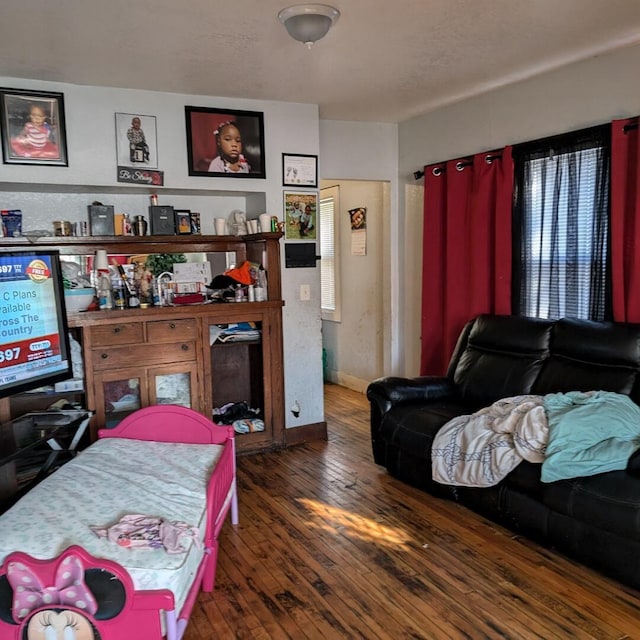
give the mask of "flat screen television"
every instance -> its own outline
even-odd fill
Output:
[[[25,250],[16,251],[0,251],[0,398],[52,384],[73,376],[59,252],[54,250]]]

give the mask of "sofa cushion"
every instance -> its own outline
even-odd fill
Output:
[[[385,441],[400,449],[409,451],[417,458],[427,461],[429,470],[431,467],[431,450],[434,437],[438,430],[447,422],[456,416],[469,411],[458,403],[440,402],[427,403],[423,402],[412,402],[397,406],[385,414],[380,425],[379,436]]]
[[[600,390],[617,392],[628,395],[632,392],[640,365],[640,325],[624,324],[571,319],[561,319],[556,322],[551,335],[551,352],[531,392],[542,395],[559,392]]]
[[[544,486],[541,480],[541,464],[529,462],[525,460],[520,463],[505,479],[502,484],[525,494],[537,496],[541,496]]]
[[[461,354],[454,371],[453,377],[464,402],[476,409],[488,406],[499,399],[530,393],[544,361],[548,357],[553,321],[513,316],[493,316],[483,315],[476,319],[469,333],[467,345]]]
[[[543,491],[543,502],[552,510],[604,530],[609,531],[623,537],[640,538],[640,477],[634,476],[624,471],[614,471],[594,476],[561,481],[545,485]]]

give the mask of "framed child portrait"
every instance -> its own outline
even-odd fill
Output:
[[[187,138],[188,172],[190,176],[202,176],[248,178],[266,178],[265,167],[264,124],[263,113],[259,112],[186,106],[185,111]]]
[[[177,234],[181,235],[190,234],[192,233],[191,218],[191,210],[182,210],[174,209],[175,221],[175,226]]]
[[[316,240],[316,235],[317,216],[318,208],[318,194],[310,192],[302,192],[284,191],[284,205],[285,239],[292,240],[297,239]]]
[[[63,93],[12,89],[0,89],[0,128],[2,135],[2,154],[4,164],[31,164],[68,166]]]
[[[157,137],[155,116],[126,113],[115,113],[117,166],[155,169],[158,168]]]

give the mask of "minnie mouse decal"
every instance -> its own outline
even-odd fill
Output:
[[[126,590],[119,578],[108,570],[97,568],[85,569],[80,558],[72,553],[61,555],[54,571],[52,584],[47,584],[33,562],[28,565],[17,558],[6,562],[6,573],[0,577],[0,620],[18,626],[20,633],[14,637],[24,640],[102,640],[95,621],[108,620],[118,615],[125,605]]]

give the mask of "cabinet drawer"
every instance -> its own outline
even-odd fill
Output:
[[[136,366],[140,368],[152,365],[192,361],[196,361],[196,349],[194,341],[178,341],[174,343],[165,343],[160,350],[155,344],[148,344],[124,346],[118,346],[100,349],[93,349],[92,354],[94,371],[104,371]]]
[[[143,340],[143,326],[141,322],[135,323],[120,323],[107,326],[103,326],[93,327],[90,329],[94,346],[102,346],[132,344],[140,344]]]
[[[147,340],[148,344],[195,340],[197,335],[197,323],[195,319],[178,319],[174,320],[167,320],[147,322]]]

